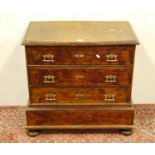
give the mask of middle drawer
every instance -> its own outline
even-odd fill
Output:
[[[86,86],[94,86],[113,85],[130,85],[131,83],[132,69],[131,67],[73,67],[75,68],[70,67],[66,68],[67,67],[45,67],[39,66],[41,67],[36,67],[32,66],[34,67],[28,67],[29,79],[29,85],[34,86],[81,86],[79,85]]]

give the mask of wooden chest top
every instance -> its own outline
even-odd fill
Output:
[[[107,21],[102,22],[98,21],[49,21],[51,22],[46,21],[44,22],[31,22],[27,30],[27,32],[22,43],[23,45],[28,46],[93,46],[114,45],[129,45],[134,44],[132,45],[138,44],[138,41],[129,23],[124,21],[120,22],[115,21],[111,22]]]

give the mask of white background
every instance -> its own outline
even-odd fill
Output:
[[[155,6],[151,0],[82,0],[24,0],[26,1],[18,0],[0,0],[0,105],[26,105],[28,97],[26,69],[25,62],[24,48],[20,45],[26,29],[28,24],[30,21],[57,20],[82,20],[121,21],[129,21],[138,37],[141,45],[137,47],[135,61],[133,88],[132,98],[134,103],[155,103],[155,10]]]

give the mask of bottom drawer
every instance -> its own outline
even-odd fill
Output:
[[[124,125],[129,125],[129,126],[133,124],[134,114],[134,108],[132,107],[53,107],[51,108],[28,108],[27,113],[27,125],[28,127],[37,128],[65,128],[69,127],[68,128],[76,126],[89,128],[89,127],[96,126],[101,126],[105,125],[106,126],[111,125],[115,125],[119,126]]]

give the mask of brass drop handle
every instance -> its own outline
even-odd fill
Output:
[[[46,54],[41,56],[43,57],[42,61],[45,62],[54,62],[55,61],[54,58],[55,56],[52,54]]]
[[[86,56],[83,54],[75,54],[77,55],[73,55],[77,58],[82,58]]]
[[[115,95],[113,94],[105,94],[104,97],[104,101],[113,102],[115,101]]]
[[[45,100],[48,101],[55,101],[56,99],[56,94],[52,93],[48,94],[45,94]]]
[[[117,81],[116,80],[117,76],[115,75],[106,75],[105,78],[105,82],[109,83],[113,83]]]
[[[106,59],[105,61],[108,62],[118,62],[118,55],[114,54],[107,54],[109,55],[105,55]]]
[[[55,76],[51,75],[46,75],[45,74],[43,83],[55,83]]]
[[[81,97],[84,97],[84,94],[82,93],[78,93],[74,95],[79,98]]]

